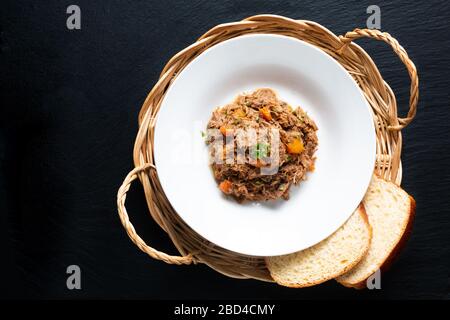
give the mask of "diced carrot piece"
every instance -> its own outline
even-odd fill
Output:
[[[232,183],[228,180],[224,180],[219,184],[219,188],[223,193],[227,194],[231,193]]]
[[[255,167],[260,168],[265,166],[267,164],[263,163],[265,162],[259,159],[258,158],[255,164]]]
[[[263,107],[259,109],[259,111],[261,115],[265,120],[270,121],[272,120],[272,118],[269,108],[265,107]]]
[[[296,138],[295,137],[292,141],[287,144],[287,149],[288,153],[293,154],[298,154],[304,151],[304,147],[303,143],[300,139]]]
[[[231,129],[227,129],[226,126],[221,126],[219,130],[220,130],[220,131],[224,136],[229,135],[233,134],[232,133],[232,130]]]

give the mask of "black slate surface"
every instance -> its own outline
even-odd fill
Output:
[[[171,56],[191,43],[201,34],[217,24],[260,13],[270,13],[317,21],[338,34],[366,25],[368,1],[99,1],[2,1],[0,14],[1,156],[0,202],[1,230],[0,297],[7,298],[275,298],[303,299],[350,298],[358,299],[449,298],[449,234],[450,158],[449,59],[450,39],[449,33],[450,5],[445,1],[416,1],[376,2],[381,8],[383,29],[398,39],[417,66],[420,78],[420,102],[416,119],[404,132],[403,170],[404,174],[403,186],[417,200],[417,214],[411,239],[390,272],[382,275],[382,290],[358,291],[344,288],[332,281],[309,289],[295,290],[250,280],[229,279],[203,266],[172,266],[147,258],[129,241],[117,217],[115,199],[117,189],[132,166],[131,154],[137,128],[137,114],[146,95],[155,82],[162,67]],[[360,39],[360,44],[371,54],[385,78],[396,92],[401,112],[407,111],[409,80],[403,66],[385,44]],[[175,253],[167,238],[148,217],[141,188],[134,186],[129,196],[128,207],[139,233],[156,248]],[[66,27],[66,7],[74,2],[82,9],[82,30],[68,31]],[[66,266],[76,264],[82,268],[82,290],[66,290]]]

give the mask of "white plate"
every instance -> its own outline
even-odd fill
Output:
[[[290,37],[263,34],[242,36],[221,43],[207,50],[189,64],[178,76],[168,90],[159,112],[155,132],[154,147],[156,167],[161,184],[167,197],[178,214],[191,228],[210,241],[224,248],[247,255],[266,256],[286,254],[307,248],[328,237],[348,219],[360,202],[370,182],[375,160],[375,132],[370,108],[358,86],[341,65],[316,47]],[[281,99],[294,106],[301,105],[317,123],[319,144],[315,171],[308,174],[308,179],[290,190],[290,200],[273,202],[240,204],[222,195],[207,163],[208,151],[200,132],[205,129],[214,108],[232,101],[240,93],[262,87],[269,87],[277,91]]]

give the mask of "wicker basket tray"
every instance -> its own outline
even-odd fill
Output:
[[[131,240],[144,252],[153,258],[172,264],[180,264],[204,263],[219,272],[234,278],[251,278],[267,281],[272,281],[263,258],[243,255],[222,248],[210,242],[195,232],[187,225],[182,220],[174,210],[165,196],[157,177],[153,153],[153,145],[155,118],[164,97],[173,80],[191,61],[207,49],[225,40],[246,34],[259,33],[285,35],[305,41],[324,51],[344,67],[356,81],[371,107],[377,138],[377,156],[374,172],[385,179],[400,184],[402,177],[402,171],[400,158],[402,145],[401,129],[408,125],[415,116],[419,93],[418,88],[418,78],[415,66],[402,46],[390,35],[377,30],[357,29],[342,36],[337,36],[324,27],[314,22],[303,20],[295,20],[275,15],[257,15],[238,22],[224,24],[214,27],[202,36],[193,44],[172,57],[163,70],[158,81],[148,95],[139,114],[139,128],[134,147],[134,161],[135,167],[126,177],[117,194],[118,212],[122,223]],[[382,78],[378,69],[368,54],[352,41],[364,37],[383,41],[390,45],[407,68],[411,81],[409,108],[407,116],[403,118],[398,117],[396,99],[390,87]],[[129,219],[125,205],[126,195],[132,182],[138,178],[141,182],[144,189],[147,203],[151,216],[170,237],[181,256],[172,256],[159,251],[146,244],[144,240],[138,235]]]

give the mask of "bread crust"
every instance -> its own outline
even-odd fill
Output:
[[[369,249],[370,245],[370,240],[372,237],[372,229],[369,223],[368,217],[364,206],[362,202],[361,202],[357,210],[361,217],[362,217],[369,232],[369,240],[364,251],[362,251],[360,255],[350,264],[345,267],[341,272],[337,272],[336,274],[332,274],[326,277],[324,277],[318,280],[313,282],[309,282],[302,284],[298,284],[286,282],[282,280],[276,278],[268,266],[268,261],[269,257],[265,257],[266,266],[269,271],[272,278],[277,283],[283,286],[291,288],[302,288],[314,286],[335,278],[347,272],[353,268],[367,253]]]

